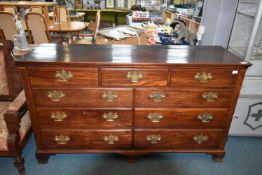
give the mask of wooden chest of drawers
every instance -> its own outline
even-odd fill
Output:
[[[16,61],[16,65],[20,67],[24,78],[25,90],[29,106],[30,113],[37,145],[36,156],[40,162],[47,162],[49,154],[62,153],[112,152],[129,155],[130,161],[137,155],[153,152],[203,152],[211,154],[215,160],[222,160],[225,153],[224,147],[230,125],[245,72],[250,64],[242,61],[236,56],[220,47],[214,46],[199,47],[151,46],[141,46],[71,45],[67,46],[51,44],[44,44],[38,46],[29,54]]]

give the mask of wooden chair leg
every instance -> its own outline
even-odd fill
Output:
[[[25,175],[24,160],[21,156],[22,149],[19,144],[20,140],[20,135],[19,130],[20,126],[21,118],[25,113],[27,109],[26,107],[26,103],[24,102],[21,106],[18,111],[7,111],[4,115],[4,116],[9,134],[7,140],[9,153],[12,158],[13,156],[14,162],[14,164],[17,168],[20,175]]]
[[[20,156],[17,157],[14,157],[14,164],[16,168],[17,166],[17,169],[20,175],[25,175],[24,159],[24,158]]]

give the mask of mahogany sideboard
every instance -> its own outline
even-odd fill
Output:
[[[225,154],[224,147],[246,69],[251,65],[235,55],[219,46],[140,46],[118,45],[75,45],[41,44],[33,49],[30,53],[15,60],[16,65],[21,69],[34,133],[37,146],[36,157],[40,163],[46,163],[50,154],[65,153],[118,153],[127,155],[130,161],[135,161],[135,157],[139,155],[154,152],[201,152],[211,154],[214,160],[222,161]]]

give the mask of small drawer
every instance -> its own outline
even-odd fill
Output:
[[[75,88],[77,89],[71,88],[70,89],[64,88],[51,88],[49,89],[33,89],[32,92],[34,102],[36,106],[49,108],[54,107],[65,107],[74,108],[79,107],[85,108],[94,107],[98,108],[103,107],[132,107],[132,89],[126,89],[128,88],[123,89],[117,88],[111,89],[101,88],[97,89],[81,88]]]
[[[37,85],[41,86],[52,85],[63,85],[84,86],[97,86],[98,84],[98,69],[96,68],[78,68],[58,67],[45,67],[41,68],[29,68],[28,71],[30,79],[31,85]]]
[[[171,86],[184,87],[234,87],[235,85],[238,74],[238,69],[216,69],[205,68],[201,69],[175,69],[171,71]]]
[[[135,148],[140,149],[171,149],[169,150],[176,149],[209,149],[213,148],[215,149],[222,148],[222,141],[224,140],[223,136],[223,132],[218,130],[217,131],[211,130],[186,130],[188,131],[182,130],[164,130],[166,131],[160,130],[136,130],[135,133]]]
[[[227,109],[191,109],[193,108],[186,109],[182,108],[176,109],[160,109],[162,110],[156,109],[141,109],[137,108],[135,112],[135,128],[164,128],[183,129],[183,128],[187,129],[191,129],[210,128],[210,129],[219,128],[223,129],[227,115]]]
[[[94,109],[60,109],[45,109],[41,108],[36,110],[37,119],[39,123],[40,130],[53,129],[58,129],[58,130],[66,128],[69,129],[122,129],[120,128],[126,129],[130,128],[132,124],[132,109],[126,110],[114,110],[110,109],[106,110]]]
[[[222,90],[224,89],[187,89],[183,90],[161,89],[141,89],[137,88],[135,93],[135,101],[136,107],[154,107],[158,108],[181,107],[212,107],[225,108],[229,107],[231,102],[231,97],[234,92],[230,89]]]
[[[115,69],[106,68],[102,69],[102,85],[105,86],[167,86],[168,73],[168,69]]]
[[[131,130],[117,131],[69,131],[62,130],[58,131],[45,131],[40,133],[41,137],[41,142],[44,149],[75,149],[80,150],[81,148],[85,150],[88,149],[93,149],[97,150],[102,149],[126,149],[131,148],[132,140]]]

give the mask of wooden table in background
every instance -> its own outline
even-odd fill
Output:
[[[50,24],[48,26],[49,31],[52,32],[80,32],[80,31],[85,29],[88,25],[88,23],[73,21],[69,21],[71,22],[61,22],[63,23],[50,22]]]
[[[47,24],[49,24],[50,20],[49,22],[48,9],[49,6],[54,6],[58,3],[54,2],[39,2],[23,1],[0,1],[0,8],[2,8],[6,6],[10,6],[23,7],[27,7],[40,6],[42,7],[44,12],[44,16],[46,20]]]

